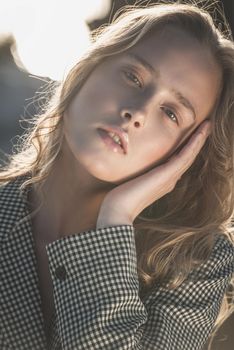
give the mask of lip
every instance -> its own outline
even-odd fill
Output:
[[[129,139],[127,132],[124,131],[124,130],[117,126],[110,126],[104,125],[106,126],[102,126],[98,129],[101,129],[108,132],[112,132],[118,135],[121,141],[125,155],[126,154],[128,153],[128,149]]]

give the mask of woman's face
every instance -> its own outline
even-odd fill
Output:
[[[168,27],[161,34],[157,33],[152,34],[127,51],[107,59],[95,68],[64,114],[64,125],[65,141],[78,163],[96,178],[116,184],[136,176],[152,168],[157,164],[165,160],[194,130],[203,121],[208,117],[214,106],[220,87],[221,73],[211,54],[183,31],[172,27]],[[128,133],[129,141],[127,154],[115,152],[104,143],[97,129],[104,126],[118,126]]]

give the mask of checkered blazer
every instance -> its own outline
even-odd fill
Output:
[[[103,349],[108,350],[140,349],[149,350],[197,350],[202,348],[210,333],[217,317],[224,294],[234,270],[234,247],[226,238],[221,236],[217,239],[209,260],[191,272],[188,279],[179,287],[172,291],[157,285],[144,299],[139,297],[139,283],[137,274],[136,251],[133,226],[129,225],[114,226],[82,232],[56,240],[46,246],[52,279],[56,312],[51,325],[51,336],[47,345],[42,312],[36,258],[30,218],[26,216],[29,212],[27,201],[27,190],[20,191],[19,186],[23,177],[4,185],[0,189],[0,350],[99,350]]]

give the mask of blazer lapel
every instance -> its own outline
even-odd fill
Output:
[[[0,258],[0,269],[1,273],[0,288],[0,294],[1,302],[0,306],[1,312],[1,317],[0,332],[3,332],[3,336],[10,349],[26,350],[27,349],[46,349],[46,339],[41,304],[41,298],[39,290],[39,283],[34,243],[32,234],[31,219],[25,215],[29,214],[27,207],[27,190],[19,191],[19,186],[24,178],[22,178],[4,186],[0,192],[0,247],[1,251]]]

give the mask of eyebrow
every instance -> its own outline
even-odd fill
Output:
[[[134,53],[127,53],[126,56],[128,58],[135,61],[139,64],[141,65],[155,77],[157,77],[160,75],[159,74],[146,60]],[[174,89],[171,89],[171,91],[176,99],[187,109],[188,109],[192,112],[194,121],[196,120],[196,115],[195,110],[191,102],[180,92]]]
[[[126,56],[128,58],[135,61],[140,64],[154,76],[157,77],[159,76],[159,73],[157,72],[156,71],[150,64],[141,57],[134,53],[127,53]]]
[[[179,102],[186,108],[190,110],[192,112],[194,121],[196,120],[196,115],[195,110],[193,106],[190,101],[179,92],[179,91],[173,89],[171,90],[174,95]]]

